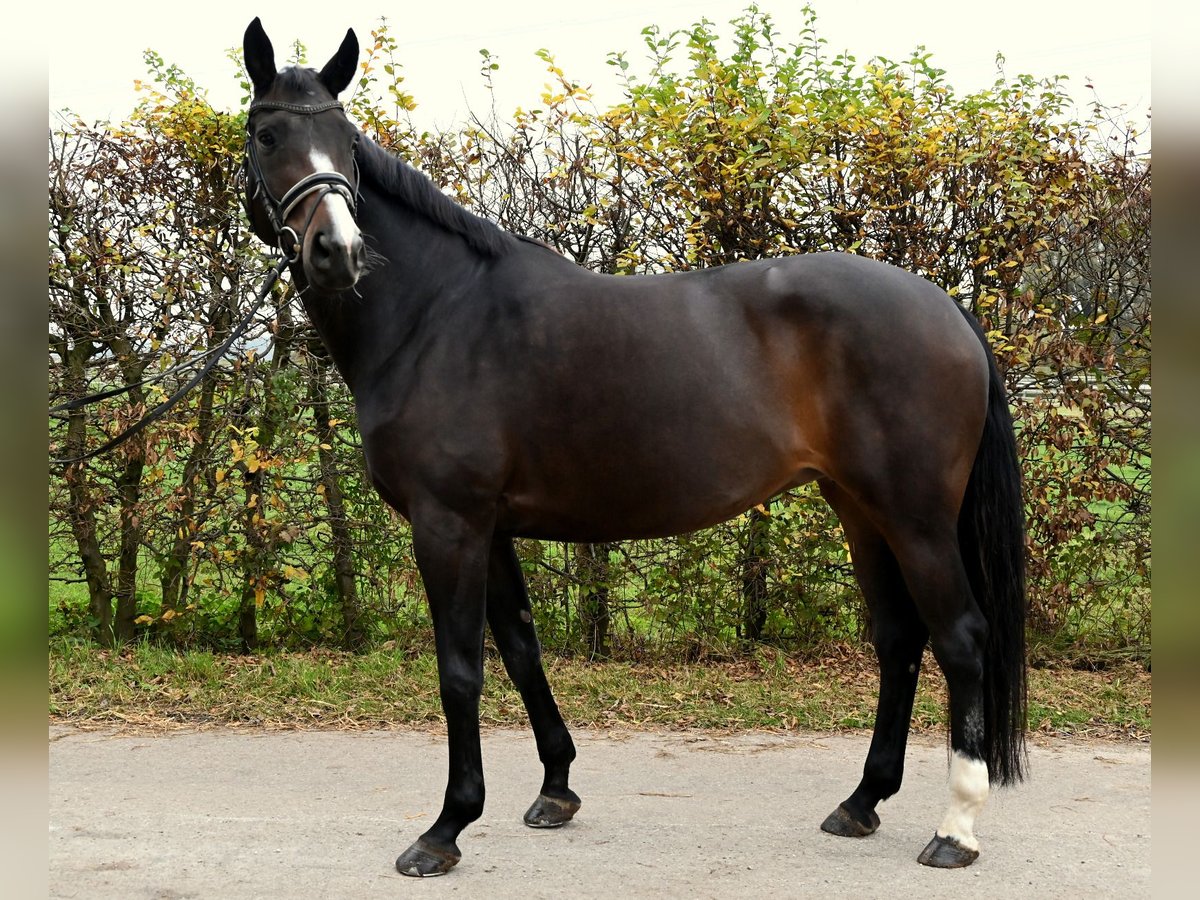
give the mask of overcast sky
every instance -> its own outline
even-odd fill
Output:
[[[147,75],[142,53],[150,47],[206,87],[212,105],[233,110],[241,100],[235,70],[224,51],[241,45],[243,31],[253,15],[260,15],[282,62],[293,39],[307,45],[310,63],[319,68],[336,49],[347,27],[353,27],[364,44],[382,15],[387,15],[408,87],[420,105],[416,117],[419,126],[446,125],[464,117],[468,107],[484,112],[485,98],[479,75],[481,47],[498,56],[502,67],[496,77],[499,113],[535,104],[546,78],[535,50],[549,48],[569,77],[591,86],[601,105],[618,99],[613,71],[605,62],[608,52],[624,49],[636,66],[643,58],[640,30],[650,23],[669,31],[705,17],[721,25],[745,9],[750,0],[609,0],[591,5],[523,0],[416,3],[391,0],[341,0],[335,3],[248,4],[242,0],[208,0],[196,5],[69,0],[54,7],[56,27],[49,69],[50,111],[68,107],[88,121],[123,118],[136,102],[132,82]],[[985,87],[995,79],[995,53],[1004,53],[1008,74],[1066,75],[1077,103],[1086,105],[1092,93],[1083,86],[1092,83],[1104,102],[1128,106],[1128,118],[1144,126],[1150,106],[1151,32],[1148,15],[1131,13],[1127,0],[1015,0],[994,4],[974,4],[960,0],[898,3],[893,0],[811,0],[818,16],[817,28],[831,54],[847,50],[863,61],[876,54],[902,59],[922,43],[960,92]],[[759,0],[759,8],[771,13],[785,42],[790,42],[802,23],[801,2]]]

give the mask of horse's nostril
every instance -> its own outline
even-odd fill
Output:
[[[314,261],[327,265],[333,256],[333,243],[329,236],[326,232],[320,231],[314,237],[312,247],[312,253]]]

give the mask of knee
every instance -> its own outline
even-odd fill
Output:
[[[440,680],[440,690],[443,706],[459,709],[478,705],[482,692],[482,672],[459,670],[450,670],[442,673]]]

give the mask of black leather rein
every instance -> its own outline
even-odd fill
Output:
[[[130,391],[137,387],[159,381],[174,372],[190,368],[206,356],[211,357],[190,379],[166,399],[134,424],[92,451],[71,458],[54,458],[50,461],[55,464],[70,465],[101,455],[130,439],[158,420],[207,376],[248,328],[261,307],[271,288],[289,263],[286,258],[281,258],[263,282],[249,311],[237,324],[220,346],[194,359],[173,367],[153,377],[134,384],[89,395],[52,407],[49,412],[54,415],[68,412]]]
[[[53,464],[72,465],[103,454],[130,439],[159,419],[208,375],[249,327],[276,281],[288,265],[299,261],[304,235],[324,195],[335,193],[345,199],[352,214],[357,213],[357,186],[339,172],[316,172],[302,178],[278,199],[272,195],[264,179],[252,139],[248,131],[243,162],[244,171],[255,181],[253,195],[242,194],[248,219],[251,201],[261,195],[283,257],[279,259],[261,286],[250,309],[220,346],[137,383],[95,393],[52,407],[50,414],[66,413],[162,380],[172,374],[192,368],[208,357],[207,362],[182,386],[137,422],[97,448],[77,457],[52,459]],[[247,119],[257,110],[277,110],[302,115],[314,115],[333,109],[344,110],[342,104],[336,100],[313,105],[257,100],[251,103]],[[287,219],[303,199],[320,192],[300,233],[287,225]]]

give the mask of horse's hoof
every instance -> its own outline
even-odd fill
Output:
[[[569,798],[550,797],[544,794],[540,794],[524,816],[524,823],[530,827],[539,828],[553,828],[558,827],[571,820],[582,804],[580,798],[572,792]]]
[[[966,847],[953,837],[944,837],[936,834],[917,859],[920,863],[928,866],[940,868],[959,868],[968,866],[978,858],[980,852]]]
[[[870,824],[864,824],[856,819],[843,804],[838,806],[824,821],[821,825],[821,830],[834,835],[846,837],[864,837],[874,833],[880,825],[880,819],[873,809],[869,812]]]
[[[447,850],[436,847],[422,839],[419,839],[396,860],[396,868],[400,874],[416,877],[432,877],[445,874],[459,862],[462,853],[453,844],[451,849]]]

